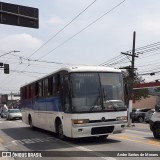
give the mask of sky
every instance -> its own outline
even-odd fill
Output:
[[[3,2],[37,8],[39,9],[39,29],[0,24],[0,62],[10,64],[10,74],[4,74],[3,69],[0,69],[0,93],[6,94],[4,93],[18,92],[21,86],[57,70],[64,66],[77,65],[101,65],[120,68],[131,65],[131,56],[126,56],[120,52],[131,54],[132,53],[126,51],[132,51],[133,37],[133,32],[136,31],[136,40],[135,44],[136,50],[135,54],[139,57],[135,57],[135,68],[137,68],[136,72],[147,82],[154,81],[160,79],[160,70],[159,66],[160,52],[160,1],[158,0],[46,0],[3,0]],[[151,76],[149,75],[155,71],[155,75]],[[20,51],[15,53],[12,51]]]

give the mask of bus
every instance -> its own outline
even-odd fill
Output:
[[[90,137],[95,136],[104,139],[108,137],[108,135],[113,134],[120,133],[124,131],[127,125],[127,108],[124,101],[124,92],[123,75],[121,70],[108,67],[98,66],[69,66],[71,67],[62,68],[57,71],[30,83],[23,86],[20,89],[21,100],[20,105],[22,113],[22,120],[27,124],[29,124],[32,129],[36,128],[40,128],[46,130],[51,131],[57,134],[59,138],[63,140],[67,137],[73,138]]]

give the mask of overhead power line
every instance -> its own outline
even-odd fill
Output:
[[[141,53],[146,53],[149,54],[150,52],[154,52],[160,49],[160,42],[156,42],[156,43],[151,44],[141,47],[135,49],[135,51],[137,54],[137,55]],[[119,55],[115,57],[100,64],[101,65],[110,65],[114,66],[113,65],[128,63],[124,58],[123,55]],[[144,54],[142,57],[137,59],[138,62],[139,59],[143,59],[149,57],[145,55],[147,54]],[[126,52],[126,53],[130,53],[133,51],[129,50],[127,51]],[[154,55],[149,55],[152,56]],[[128,58],[127,56],[126,59]],[[158,54],[157,52],[156,54]],[[130,62],[130,59],[129,60]]]
[[[94,0],[93,2],[89,4],[86,8],[77,15],[69,22],[55,34],[42,45],[34,52],[28,57],[31,57],[32,56],[42,48],[53,39],[58,35],[66,28],[73,22],[81,15],[90,7],[98,0]]]
[[[106,15],[109,14],[109,13],[117,8],[126,1],[128,0],[124,0],[122,1],[115,6],[113,7],[108,11],[98,18],[84,28],[78,32],[74,35],[72,36],[68,39],[63,42],[55,48],[53,49],[49,52],[44,55],[37,60],[39,60],[46,56],[47,55],[55,50],[60,47],[64,44],[71,40],[72,39],[76,36],[78,35],[85,30],[95,23]],[[34,54],[39,50],[40,50],[40,48],[37,50],[28,57],[28,58],[32,56]],[[24,69],[22,70],[25,71],[27,67],[30,67],[28,66]],[[93,3],[96,1],[91,2]],[[46,44],[50,41],[49,39],[48,42]],[[32,65],[31,63],[30,66]],[[52,37],[51,39],[53,39]]]
[[[48,43],[59,34],[66,28],[74,21],[81,15],[90,7],[98,0],[95,0],[91,3],[83,10],[77,15],[68,23],[54,35],[49,39],[41,46],[34,52],[27,58],[29,58],[35,54],[37,52]],[[15,69],[17,69],[20,64],[17,66],[16,67]],[[6,78],[7,79],[12,75],[10,74],[11,75]],[[25,70],[28,66],[24,69]]]
[[[124,0],[122,1],[115,6],[113,7],[108,11],[92,22],[85,27],[81,30],[69,38],[67,39],[56,47],[38,59],[41,59],[48,55],[49,54],[54,51],[58,48],[65,44],[69,41],[71,40],[85,30],[91,26],[99,20],[114,10],[124,3],[126,0]]]
[[[122,56],[123,58],[123,55],[119,55],[111,59],[100,64],[98,65],[105,65],[118,59],[119,60]]]
[[[142,47],[136,48],[136,51],[141,50],[148,49],[146,48],[154,47],[158,45],[160,45],[160,42],[155,42],[157,43],[150,44]]]
[[[66,43],[72,39],[83,31],[85,30],[95,23],[106,15],[110,13],[110,12],[114,10],[118,7],[127,0],[124,0],[122,1],[115,6],[113,7],[108,11],[98,18],[84,28],[72,36],[68,39],[66,40],[56,47],[49,52],[44,55],[38,59],[37,58],[38,61],[47,55],[52,52]],[[28,67],[32,65],[31,64],[24,69],[24,70]]]
[[[13,54],[10,55],[17,57],[22,60],[30,61],[44,63],[49,63],[61,65],[72,65],[70,64],[60,62],[48,61],[35,59],[32,59],[25,57],[20,56]]]
[[[11,70],[11,71],[19,73],[27,73],[40,74],[44,74],[42,75],[47,74],[49,73],[46,73],[37,72],[25,71],[21,71],[15,70]]]

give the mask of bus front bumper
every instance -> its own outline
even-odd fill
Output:
[[[86,137],[99,136],[103,135],[116,134],[124,132],[127,125],[127,122],[125,122],[123,123],[116,124],[110,125],[98,125],[100,126],[96,125],[89,126],[87,125],[88,126],[80,125],[76,125],[72,126],[72,137],[75,138]]]

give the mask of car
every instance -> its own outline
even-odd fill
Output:
[[[150,110],[152,109],[145,108],[141,108],[139,109],[133,109],[131,115],[132,122],[138,121],[140,123],[144,122],[145,117],[145,113]]]
[[[6,118],[8,110],[2,110],[1,113],[1,118]]]
[[[8,110],[6,118],[7,120],[16,119],[22,119],[22,115],[20,109],[8,109]]]
[[[144,121],[147,123],[149,123],[151,117],[155,111],[155,109],[152,109],[150,110],[145,113],[145,116]]]

